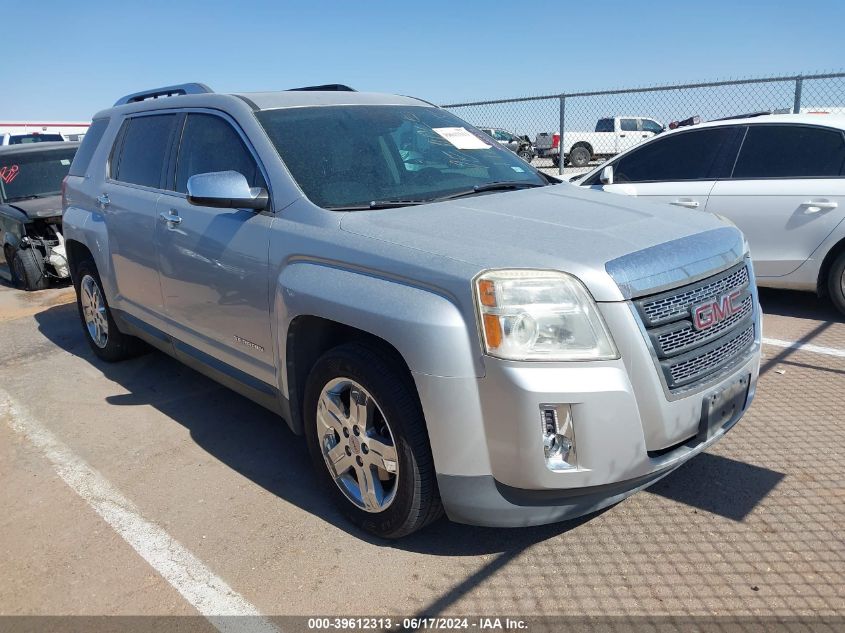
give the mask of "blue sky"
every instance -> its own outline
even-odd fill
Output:
[[[142,2],[30,0],[3,0],[0,12],[4,58],[0,119],[86,119],[127,92],[185,81],[202,81],[219,91],[271,90],[317,83],[343,82],[359,89],[416,95],[436,103],[722,78],[841,70],[845,59],[845,1],[823,0],[814,3],[711,0],[707,2],[585,1],[486,2],[427,0],[423,2],[284,1],[146,0]]]

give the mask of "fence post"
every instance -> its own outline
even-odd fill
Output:
[[[563,150],[564,146],[565,112],[565,96],[560,95],[559,114],[559,175],[563,175],[564,171],[564,152]]]
[[[799,75],[795,80],[794,102],[793,105],[793,113],[800,113],[802,97],[803,77]]]

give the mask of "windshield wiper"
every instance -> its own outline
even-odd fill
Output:
[[[473,195],[480,193],[494,191],[515,190],[517,189],[543,187],[547,184],[525,182],[523,181],[498,181],[474,186],[472,189],[461,191],[437,198],[435,200],[446,200]]]
[[[331,210],[340,211],[371,210],[394,208],[424,204],[431,201],[427,200],[375,200],[367,204],[340,206],[325,207]]]

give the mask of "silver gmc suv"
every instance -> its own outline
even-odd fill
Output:
[[[742,416],[754,396],[760,356],[760,313],[747,247],[741,231],[717,216],[618,197],[558,183],[452,114],[419,99],[354,91],[341,85],[252,94],[216,94],[202,84],[184,84],[129,95],[95,116],[64,183],[64,236],[82,324],[94,354],[109,362],[127,358],[150,344],[281,415],[295,433],[304,435],[319,476],[354,523],[382,537],[400,537],[445,514],[454,521],[491,526],[525,526],[572,518],[608,506],[657,481],[722,437]]]

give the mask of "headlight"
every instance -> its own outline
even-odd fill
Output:
[[[549,361],[602,360],[618,358],[618,351],[593,299],[580,281],[571,275],[562,272],[533,270],[501,270],[484,273],[476,279],[475,289],[481,327],[486,354],[509,360],[544,360]]]

